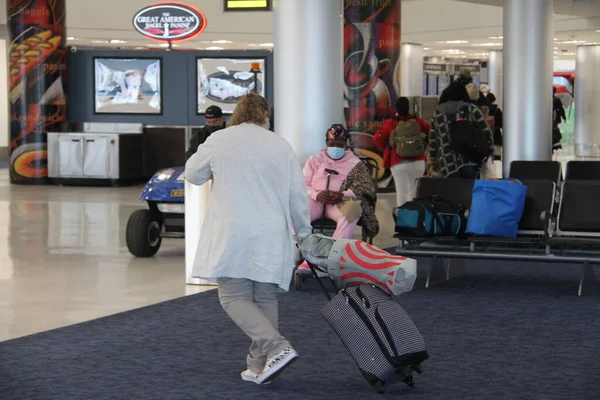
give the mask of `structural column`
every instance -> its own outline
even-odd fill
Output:
[[[31,1],[7,1],[7,10],[9,33],[8,81],[10,116],[10,174],[12,183],[47,183],[47,131],[61,132],[66,130],[66,97],[65,93],[66,67],[66,28],[65,24],[66,0],[33,0]]]
[[[506,0],[504,4],[504,96],[503,167],[504,177],[508,176],[511,162],[516,160],[537,161],[549,161],[552,157],[552,95],[553,61],[553,0]]]
[[[342,0],[276,0],[274,4],[275,40],[274,54],[275,130],[290,142],[302,162],[324,147],[326,130],[332,123],[343,123],[342,30]]]
[[[504,72],[503,61],[503,50],[492,50],[489,55],[488,68],[488,85],[490,88],[490,92],[494,94],[497,100],[497,104],[500,109],[504,110],[503,103],[503,76]]]
[[[400,77],[400,95],[405,97],[422,96],[423,94],[423,79],[424,69],[423,46],[419,44],[410,44],[402,44],[400,56],[401,58]]]
[[[386,118],[394,115],[394,107],[396,99],[401,92],[400,82],[401,16],[401,0],[370,0],[352,1],[346,0],[344,11],[344,91],[346,124],[351,133],[351,146],[361,154],[375,159],[380,166],[379,187],[387,187],[392,185],[390,172],[384,169],[382,156],[373,144],[373,136]]]
[[[577,49],[575,91],[575,128],[574,139],[575,155],[579,157],[600,157],[600,112],[598,112],[600,103],[600,46],[594,45],[592,46],[579,46]]]

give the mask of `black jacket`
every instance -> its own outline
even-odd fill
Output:
[[[186,153],[186,160],[190,158],[197,150],[199,146],[205,142],[211,134],[218,130],[224,129],[226,127],[224,123],[222,126],[217,129],[210,129],[214,127],[205,126],[199,129],[193,131],[190,140],[188,149]]]

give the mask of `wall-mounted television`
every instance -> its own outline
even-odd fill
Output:
[[[197,114],[204,114],[205,110],[212,105],[220,106],[224,114],[232,114],[238,101],[244,95],[254,91],[264,97],[266,92],[265,88],[266,76],[265,68],[266,58],[237,58],[233,57],[221,58],[199,57],[197,61]],[[253,64],[258,64],[261,72],[256,75],[251,71]]]
[[[161,115],[163,111],[162,104],[162,59],[139,57],[135,58],[127,57],[120,58],[116,57],[95,57],[93,61],[94,69],[94,88],[93,92],[94,98],[94,114],[124,114]]]

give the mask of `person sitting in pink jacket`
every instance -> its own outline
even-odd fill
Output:
[[[345,127],[339,124],[334,124],[326,133],[326,149],[321,150],[318,154],[312,156],[306,161],[303,171],[304,180],[307,187],[311,216],[311,221],[317,221],[323,216],[336,222],[336,229],[332,236],[334,238],[351,238],[359,220],[363,231],[363,240],[367,237],[375,237],[379,231],[379,224],[375,216],[376,188],[369,171],[365,165],[348,147],[349,135]],[[310,273],[307,264],[303,263],[298,270],[303,273]],[[329,187],[326,186],[329,174]]]

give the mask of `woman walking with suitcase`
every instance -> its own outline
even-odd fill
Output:
[[[282,137],[269,130],[269,105],[262,96],[252,93],[241,98],[226,129],[218,135],[211,135],[186,164],[185,179],[198,186],[212,179],[208,210],[202,229],[193,271],[194,276],[217,282],[220,303],[229,316],[252,340],[247,361],[247,369],[240,374],[243,380],[261,384],[270,382],[299,356],[288,340],[278,332],[278,302],[275,294],[281,289],[288,291],[294,267],[294,251],[293,229],[300,240],[311,234],[310,213],[305,186],[300,165],[292,148]]]

